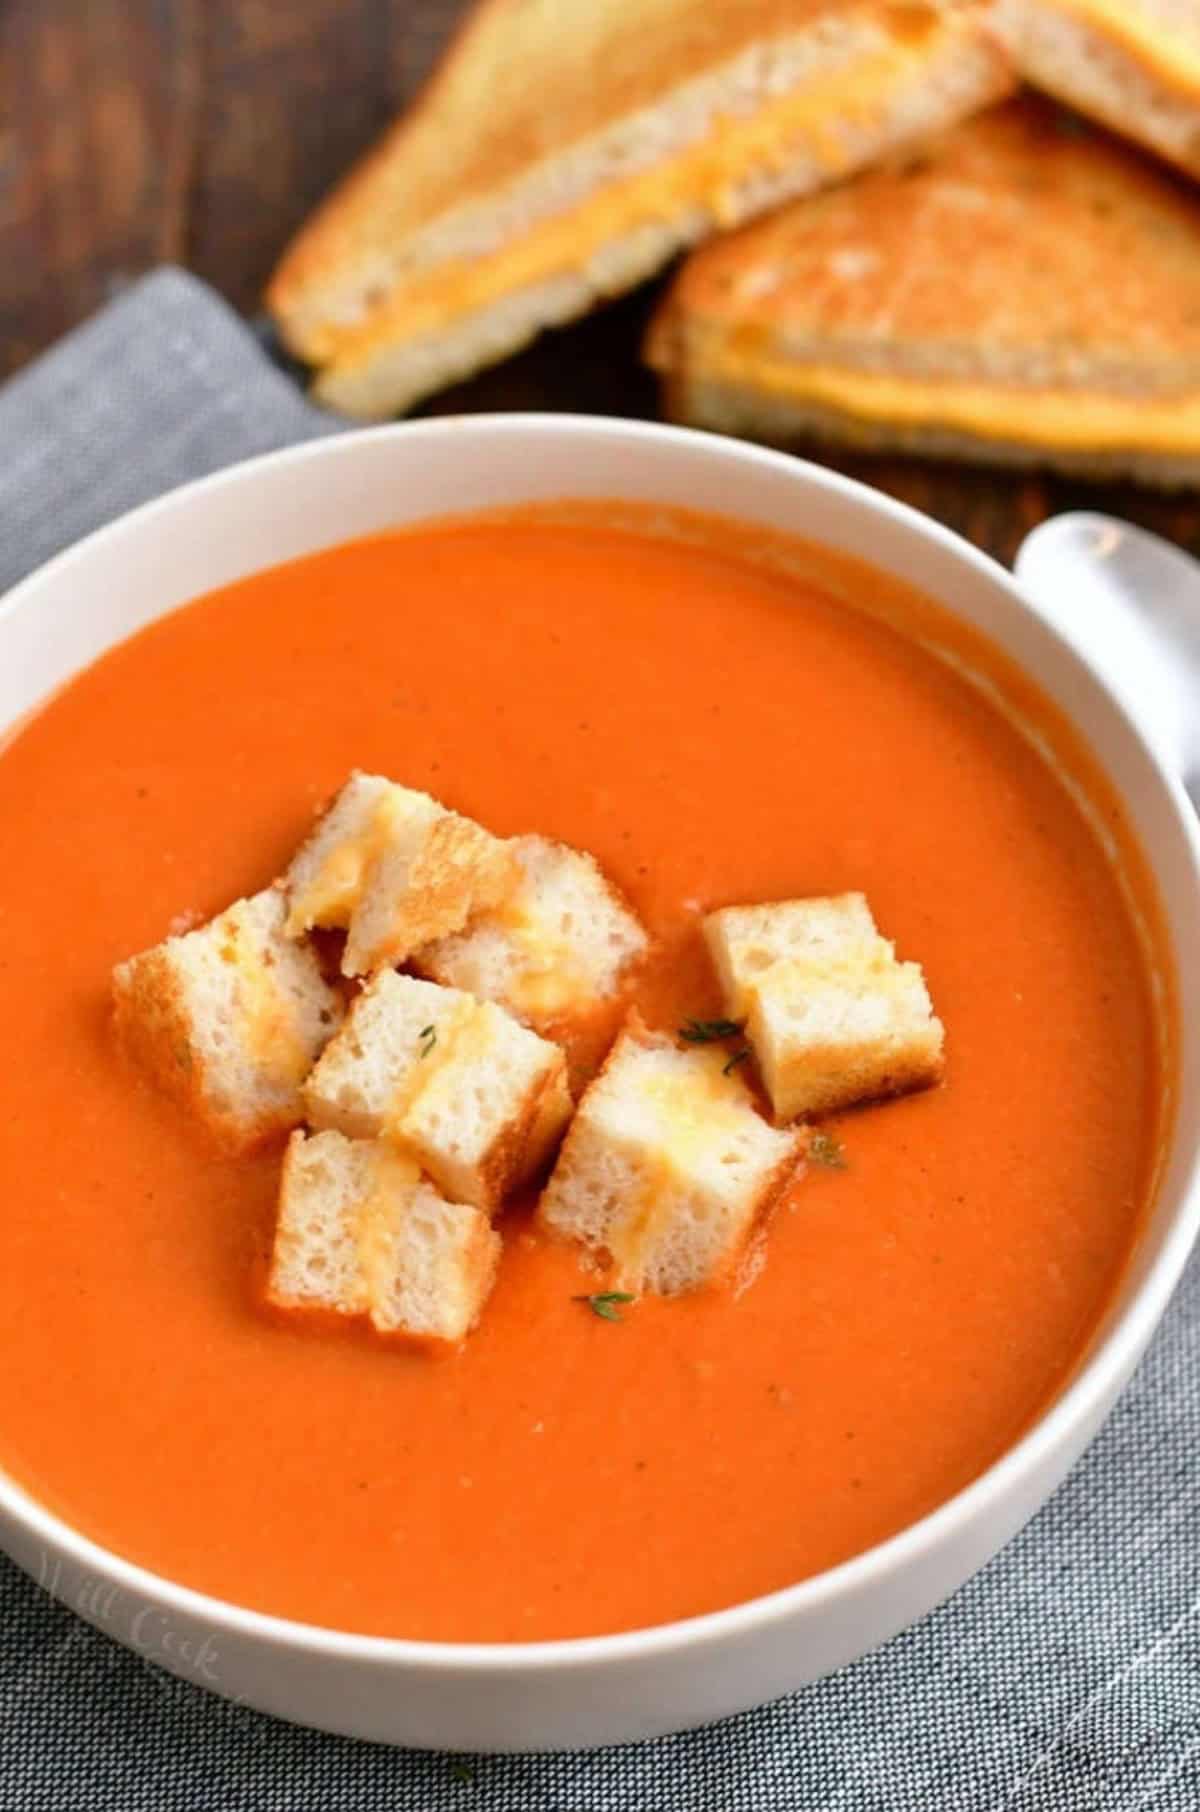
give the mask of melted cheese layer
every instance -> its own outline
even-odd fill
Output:
[[[871,423],[958,430],[984,439],[1082,451],[1135,450],[1157,453],[1200,453],[1200,391],[1156,399],[942,380],[931,382],[885,374],[792,363],[789,359],[729,347],[713,356],[709,369],[715,381],[835,410]]]

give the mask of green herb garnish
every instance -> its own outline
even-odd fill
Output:
[[[587,1304],[595,1315],[607,1321],[620,1323],[624,1318],[619,1311],[621,1305],[626,1305],[636,1301],[635,1296],[629,1293],[610,1291],[597,1294],[584,1294],[573,1297],[572,1300]]]
[[[743,1023],[727,1019],[704,1020],[688,1017],[678,1029],[678,1036],[684,1043],[699,1044],[717,1042],[740,1035],[744,1029]]]
[[[843,1145],[837,1138],[828,1132],[816,1131],[810,1134],[807,1147],[807,1156],[809,1161],[824,1168],[839,1170],[847,1168]]]
[[[432,1051],[437,1041],[437,1031],[435,1025],[431,1024],[423,1028],[418,1036],[421,1047],[420,1056],[425,1057]]]
[[[733,1053],[723,1067],[721,1073],[725,1076],[731,1075],[732,1071],[749,1057],[750,1051],[748,1046],[744,1046]]]

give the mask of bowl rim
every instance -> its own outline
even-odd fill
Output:
[[[814,1576],[711,1612],[608,1634],[519,1642],[448,1642],[353,1633],[253,1609],[179,1583],[107,1548],[46,1507],[0,1468],[0,1512],[90,1577],[203,1625],[208,1632],[334,1659],[449,1675],[464,1671],[479,1676],[615,1666],[752,1634],[860,1590],[869,1592],[987,1512],[988,1503],[1017,1492],[1105,1404],[1152,1336],[1200,1232],[1200,1141],[1197,1135],[1161,1247],[1119,1311],[1062,1389],[1019,1438],[969,1484],[896,1534]],[[992,585],[1010,606],[1036,618],[1100,686],[1148,756],[1190,859],[1191,881],[1200,895],[1200,826],[1178,776],[1168,771],[1123,703],[1091,660],[1040,613],[1000,562],[921,510],[810,460],[724,436],[655,422],[563,412],[491,412],[423,418],[337,432],[241,460],[168,490],[98,527],[33,570],[0,597],[0,626],[42,586],[86,562],[96,549],[188,501],[214,500],[270,470],[338,457],[347,446],[369,440],[436,440],[456,435],[590,438],[650,442],[769,471],[849,503],[933,544]],[[1180,1133],[1177,1121],[1168,1140],[1174,1154]],[[54,693],[53,689],[29,709],[35,713]],[[889,569],[868,552],[866,563]]]

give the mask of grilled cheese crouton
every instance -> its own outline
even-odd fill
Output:
[[[236,903],[204,927],[176,937],[117,966],[112,978],[116,1035],[166,1092],[187,1105],[223,1144],[233,1150],[248,1149],[298,1124],[303,1117],[301,1085],[343,1015],[340,998],[326,983],[311,949],[284,938],[285,901],[275,888]]]
[[[934,1014],[919,964],[896,961],[894,946],[879,935],[864,895],[848,895],[724,909],[707,916],[704,929],[731,1015],[744,1021],[776,1119],[779,1123],[933,1085],[942,1075],[943,1027]]]
[[[362,1139],[380,1137],[417,1160],[447,1195],[491,1212],[545,1163],[572,1110],[563,1051],[519,1024],[495,1005],[461,992],[386,970],[377,975],[353,1004],[346,1022],[310,1077],[304,1093],[311,1124]]]
[[[288,933],[295,938],[315,926],[346,928],[348,933],[342,965],[344,974],[355,977],[406,960],[419,945],[462,928],[472,913],[497,901],[512,883],[513,859],[506,845],[474,822],[448,810],[428,795],[396,784],[382,777],[356,773],[345,785],[293,862],[285,881],[289,896]]]
[[[301,1130],[290,1139],[281,1182],[278,1221],[266,1296],[277,1307],[368,1317],[379,1332],[447,1342],[460,1341],[476,1323],[494,1281],[500,1252],[500,1238],[477,1208],[444,1200],[414,1162],[383,1143],[348,1140],[333,1130],[307,1137]]]
[[[590,855],[547,837],[531,835],[513,840],[516,881],[501,903],[476,917],[464,932],[429,945],[415,956],[414,967],[432,979],[499,1003],[516,1017],[536,1027],[578,1014],[615,993],[623,970],[647,945],[646,935],[635,915]]]
[[[771,1129],[760,1117],[740,1072],[728,1069],[727,1051],[679,1047],[668,1037],[649,1033],[635,1017],[620,1037],[601,1073],[583,1096],[538,1210],[540,1222],[609,1261],[619,1288],[672,1295],[729,1277],[751,1228],[764,1217],[788,1183],[803,1153],[803,1135]]]

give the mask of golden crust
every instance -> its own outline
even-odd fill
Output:
[[[781,1127],[794,1123],[800,1116],[829,1114],[849,1107],[867,1106],[936,1086],[944,1078],[944,1054],[931,1049],[915,1049],[899,1052],[882,1070],[875,1052],[868,1047],[860,1056],[839,1049],[829,1052],[829,1065],[844,1065],[838,1080],[823,1088],[814,1088],[805,1077],[802,1084],[785,1072],[776,1082],[780,1101],[773,1114],[774,1123]]]
[[[1141,485],[1169,491],[1200,486],[1200,441],[1192,452],[1166,453],[1131,446],[1092,449],[1037,444],[1030,433],[1023,442],[996,434],[985,435],[934,421],[904,424],[872,420],[830,406],[767,395],[764,391],[709,381],[698,376],[691,382],[668,380],[663,387],[663,412],[670,421],[746,438],[794,452],[821,445],[869,455],[897,455],[1016,470],[1044,470],[1101,482],[1130,479]]]
[[[183,988],[169,959],[160,947],[129,959],[114,970],[112,981],[113,1025],[118,1042],[164,1094],[186,1108],[224,1149],[235,1155],[249,1153],[294,1128],[302,1117],[298,1090],[294,1107],[260,1108],[251,1115],[214,1102],[215,1080],[195,1043]]]

